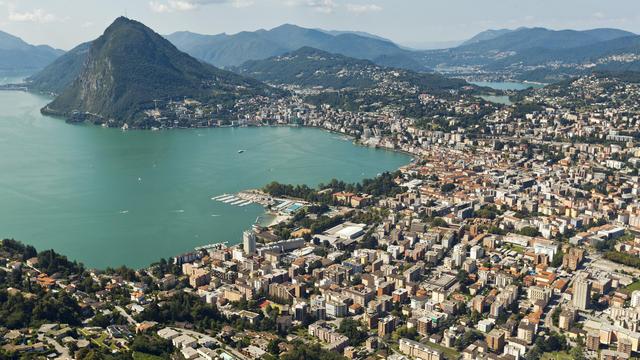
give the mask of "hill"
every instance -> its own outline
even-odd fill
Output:
[[[357,59],[308,47],[305,47],[291,53],[262,60],[249,61],[236,69],[239,74],[253,77],[259,80],[278,85],[295,85],[305,87],[319,87],[337,89],[353,88],[360,90],[377,86],[383,83],[403,82],[416,87],[421,91],[446,91],[460,88],[468,84],[462,80],[448,78],[438,74],[428,73],[419,73],[408,70],[383,67],[368,60]]]
[[[463,80],[450,78],[434,73],[421,73],[408,70],[379,66],[371,61],[351,58],[343,55],[330,53],[309,47],[305,47],[293,52],[263,60],[250,61],[235,70],[241,73],[280,87],[285,87],[297,93],[306,102],[317,106],[326,105],[345,110],[359,112],[379,111],[385,109],[396,111],[403,116],[414,117],[424,117],[425,107],[420,100],[420,94],[427,94],[441,98],[452,98],[452,93],[472,92],[477,89]]]
[[[305,47],[310,47],[355,58],[370,60],[376,62],[379,58],[388,61],[390,56],[401,61],[397,65],[404,66],[411,66],[413,70],[427,70],[419,63],[411,60],[415,54],[385,39],[362,33],[343,31],[329,31],[303,28],[295,25],[286,24],[269,30],[260,30],[253,32],[243,32],[232,35],[223,34],[213,35],[204,35],[187,32],[179,32],[165,36],[180,49],[199,59],[220,67],[229,67],[238,66],[250,60],[259,60],[284,54]]]
[[[46,45],[35,46],[27,43],[21,39],[5,32],[0,31],[0,71],[9,72],[27,72],[40,70],[49,64],[65,52]]]
[[[32,90],[50,93],[59,93],[72,83],[82,70],[92,44],[90,41],[77,46],[58,58],[52,63],[39,72],[26,79],[27,83]]]
[[[180,51],[168,41],[141,23],[122,17],[115,20],[98,39],[92,42],[81,70],[73,82],[63,89],[58,97],[43,109],[43,113],[59,115],[76,120],[84,120],[87,114],[93,119],[99,122],[109,121],[109,125],[120,125],[126,122],[135,127],[150,127],[145,111],[154,109],[156,101],[167,102],[171,100],[189,98],[205,103],[214,101],[218,105],[233,104],[237,99],[259,95],[273,95],[276,91],[257,81],[224,71],[203,63]],[[77,64],[77,58],[68,61]]]

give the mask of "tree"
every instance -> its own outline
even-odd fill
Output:
[[[444,220],[443,219],[438,217],[439,218],[434,218],[431,223],[432,226],[435,227],[444,227],[448,226],[448,223]]]
[[[413,340],[417,338],[418,334],[416,329],[414,328],[409,329],[407,326],[401,326],[393,332],[391,337],[393,341],[399,341],[399,339],[403,338],[407,338]]]
[[[349,338],[349,344],[352,346],[356,346],[363,342],[367,337],[367,333],[360,329],[360,323],[353,319],[349,318],[345,318],[340,324],[338,331]]]
[[[319,344],[315,344],[309,345],[307,344],[297,343],[293,350],[279,357],[284,360],[342,360],[347,359],[338,353],[329,351],[322,348]]]
[[[553,258],[551,264],[553,267],[559,267],[563,262],[564,254],[561,249],[556,253],[555,253]]]
[[[451,192],[456,189],[456,185],[452,183],[445,183],[447,184],[443,184],[440,189],[443,193],[447,193]]]
[[[529,226],[525,226],[527,227],[524,227],[517,232],[518,234],[531,237],[535,237],[540,235],[540,233],[537,228]]]
[[[172,345],[171,341],[163,339],[157,336],[137,335],[131,345],[131,350],[157,356],[164,356],[168,357],[172,351]]]
[[[275,339],[270,341],[267,347],[267,351],[272,354],[275,355],[279,355],[280,351],[279,347],[280,341],[281,340]]]
[[[571,348],[570,353],[572,359],[577,360],[585,360],[586,358],[584,354],[584,350],[582,346],[583,345],[578,344],[580,345]]]
[[[456,348],[460,351],[461,351],[469,345],[476,341],[477,340],[483,339],[485,337],[479,331],[473,330],[468,330],[462,335],[464,336],[459,337],[456,339],[454,344]]]

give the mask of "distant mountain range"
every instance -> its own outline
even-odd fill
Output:
[[[355,58],[371,60],[382,65],[392,65],[399,64],[403,67],[419,71],[428,70],[414,59],[414,53],[397,45],[390,41],[367,33],[342,31],[330,31],[304,28],[294,25],[286,24],[270,30],[260,30],[253,32],[243,32],[232,35],[223,34],[213,35],[204,35],[187,32],[178,32],[165,36],[181,50],[199,59],[220,67],[227,67],[238,66],[250,60],[260,60],[280,55],[306,47],[310,47]]]
[[[522,28],[514,30],[495,30],[483,32],[461,45],[451,49],[423,51],[416,59],[424,66],[447,72],[451,69],[457,69],[457,73],[464,72],[461,68],[471,69],[466,74],[472,76],[480,69],[480,73],[497,73],[514,79],[547,82],[552,82],[566,77],[588,73],[596,67],[601,70],[622,66],[628,70],[640,71],[640,67],[626,61],[609,57],[619,55],[629,55],[640,56],[640,36],[630,32],[614,29],[597,29],[581,31],[569,30],[552,30],[541,28]],[[624,61],[623,65],[615,62]]]
[[[47,82],[52,88],[60,88],[68,79],[66,72],[78,74],[42,112],[48,114],[60,115],[73,120],[79,115],[81,121],[88,115],[100,122],[108,121],[112,126],[127,123],[139,128],[150,127],[143,123],[144,111],[154,109],[154,101],[181,100],[186,97],[205,103],[213,101],[217,104],[233,103],[239,98],[260,95],[268,96],[278,92],[258,81],[216,68],[200,61],[180,51],[168,41],[141,23],[121,17],[106,29],[103,35],[91,43],[81,45],[47,69],[45,74],[36,75],[30,80],[35,88],[46,88]]]
[[[29,44],[17,37],[4,32],[0,31],[0,71],[7,72],[27,72],[40,70],[65,52],[45,45],[36,46]]]
[[[270,59],[290,53],[306,47],[355,59],[367,60],[376,65],[422,72],[436,71],[455,76],[471,76],[493,74],[503,78],[548,82],[597,70],[608,71],[640,71],[640,37],[630,32],[614,29],[596,29],[583,31],[530,28],[487,30],[455,47],[436,50],[413,50],[399,46],[384,38],[364,32],[312,29],[286,24],[273,29],[233,34],[205,35],[188,32],[179,32],[164,36],[177,48],[202,61],[218,67],[246,70],[259,64],[250,62]],[[53,53],[48,66],[42,71],[29,79],[32,88],[40,91],[60,93],[78,76],[89,55],[90,43],[82,44],[60,57],[61,51],[46,47],[33,47],[12,36],[0,36],[0,54],[6,49],[12,49],[13,54],[35,48]],[[9,68],[8,63],[0,55],[0,69]],[[24,66],[35,68],[39,65],[29,65],[24,61]],[[39,66],[43,68],[47,61],[42,60]],[[38,59],[38,57],[23,57],[20,59]]]
[[[488,71],[526,80],[539,80],[540,75],[534,71],[553,77],[558,76],[557,64],[582,65],[591,61],[605,63],[604,57],[620,54],[640,54],[640,48],[636,44],[640,37],[630,32],[614,29],[597,29],[581,31],[571,30],[551,30],[543,28],[528,28],[489,30],[483,32],[457,46],[445,49],[420,51],[401,47],[386,39],[366,33],[302,28],[294,25],[285,25],[272,29],[234,34],[203,35],[186,32],[175,33],[167,36],[178,48],[201,60],[222,67],[237,67],[248,61],[265,59],[285,54],[303,47],[308,47],[353,58],[369,60],[379,65],[425,72],[431,69],[447,72],[451,69],[466,67],[477,73]],[[556,69],[530,69],[553,63]],[[631,64],[614,64],[613,67],[635,67]],[[572,72],[581,73],[574,69],[562,69],[568,74]],[[471,76],[475,73],[462,73]]]

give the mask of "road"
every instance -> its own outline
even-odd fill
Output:
[[[41,341],[44,341],[49,344],[52,345],[55,349],[60,355],[57,359],[66,360],[71,360],[73,359],[69,353],[69,349],[63,346],[54,339],[43,335],[38,335],[38,339]]]
[[[115,309],[127,320],[129,324],[133,326],[137,326],[138,324],[123,308],[119,306],[115,306]]]

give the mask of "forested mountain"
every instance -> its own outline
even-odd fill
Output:
[[[140,120],[145,110],[154,109],[154,100],[163,100],[191,98],[204,102],[215,101],[220,104],[232,102],[242,97],[272,94],[275,90],[257,81],[206,64],[180,51],[168,41],[141,23],[121,17],[108,27],[102,36],[92,42],[85,61],[79,74],[60,94],[55,100],[44,108],[42,112],[70,117],[77,113],[88,114],[105,119],[112,119],[118,124],[131,120]],[[69,62],[78,64],[76,59]]]
[[[306,87],[318,87],[338,89],[351,88],[360,89],[369,88],[383,84],[395,82],[417,87],[421,91],[446,91],[460,88],[468,84],[463,80],[448,78],[438,74],[428,73],[419,73],[408,70],[384,67],[367,60],[357,59],[338,54],[334,54],[309,47],[305,47],[291,53],[262,60],[249,61],[235,70],[241,74],[253,77],[259,80],[274,84],[296,85]]]

